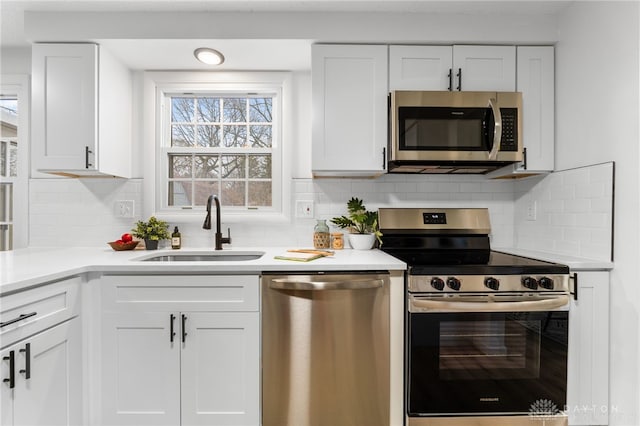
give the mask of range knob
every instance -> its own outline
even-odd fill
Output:
[[[549,290],[553,290],[554,288],[554,283],[553,279],[546,277],[541,277],[539,281],[539,285],[545,289]]]
[[[495,278],[491,277],[487,277],[484,281],[485,287],[486,287],[492,290],[497,291],[499,288],[499,280]]]
[[[536,290],[538,287],[538,282],[535,278],[531,277],[527,276],[529,277],[524,277],[521,279],[521,283],[524,287],[532,290]]]
[[[458,291],[459,291],[461,287],[461,283],[459,279],[455,277],[448,277],[446,282],[447,286],[453,290]]]
[[[430,282],[432,287],[440,291],[442,291],[444,288],[445,283],[444,282],[441,278],[435,277],[433,277]]]

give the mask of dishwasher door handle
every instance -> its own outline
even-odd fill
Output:
[[[380,278],[342,278],[336,281],[326,280],[328,281],[301,280],[293,277],[289,278],[273,279],[269,282],[269,288],[281,290],[304,290],[308,291],[327,290],[355,290],[379,288],[383,286],[384,280]]]

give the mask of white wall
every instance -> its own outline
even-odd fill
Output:
[[[639,252],[639,151],[639,21],[640,15],[638,2],[574,2],[559,19],[559,38],[556,50],[556,109],[557,119],[556,169],[563,169],[615,160],[615,217],[614,244],[615,268],[611,274],[611,344],[610,373],[611,403],[618,411],[611,414],[610,425],[640,425],[639,363],[640,353],[638,346],[640,297]]]
[[[130,12],[25,12],[25,33],[29,41],[54,41],[120,39],[289,39],[335,42],[373,43],[378,42],[409,43],[534,43],[553,43],[556,38],[556,17],[552,15],[533,15],[521,12],[514,2],[504,2],[506,6],[498,13],[486,12],[482,8],[469,6],[469,13],[375,12],[251,12]]]
[[[6,48],[0,49],[0,75],[5,74],[22,74],[31,75],[31,48],[21,48],[15,47],[13,48]]]

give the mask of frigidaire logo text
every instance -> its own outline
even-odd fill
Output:
[[[479,400],[482,402],[499,402],[500,399],[497,397],[481,397]]]

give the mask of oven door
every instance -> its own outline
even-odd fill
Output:
[[[479,309],[475,312],[456,310],[449,312],[435,312],[411,308],[412,297],[408,317],[408,413],[410,417],[429,416],[470,416],[532,414],[555,414],[564,409],[566,402],[567,374],[568,313],[565,309],[533,310],[516,309],[493,312]],[[512,302],[505,306],[513,307]]]

